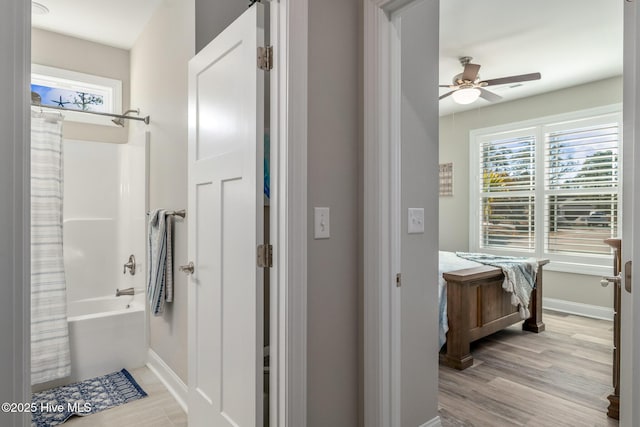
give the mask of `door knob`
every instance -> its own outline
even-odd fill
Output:
[[[622,279],[621,275],[616,275],[618,276],[603,276],[603,277],[600,282],[601,286],[606,287],[607,287],[609,283],[613,283],[619,285],[621,284]]]
[[[186,274],[193,274],[194,272],[194,264],[193,262],[189,262],[187,265],[183,265],[179,267],[179,269],[180,271],[185,273]]]

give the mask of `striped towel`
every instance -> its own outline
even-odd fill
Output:
[[[166,257],[165,280],[165,302],[173,302],[173,230],[173,224],[174,216],[170,215],[165,217],[166,227]]]
[[[172,270],[173,266],[171,250],[172,250],[172,228],[170,223],[171,219],[167,219],[166,211],[162,209],[156,209],[150,213],[148,225],[148,243],[147,250],[149,270],[148,277],[147,293],[152,313],[156,316],[160,316],[164,310],[164,302],[173,300],[173,277]]]

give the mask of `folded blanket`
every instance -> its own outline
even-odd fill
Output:
[[[519,310],[521,318],[525,319],[530,317],[529,304],[531,292],[535,287],[538,264],[536,258],[490,255],[492,254],[456,252],[456,256],[483,264],[501,268],[505,277],[502,287],[504,290],[511,293],[511,303],[515,306],[519,306]]]

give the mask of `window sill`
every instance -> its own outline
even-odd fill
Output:
[[[550,271],[585,275],[596,276],[608,276],[613,274],[613,270],[612,266],[585,264],[557,261],[550,259],[550,263],[544,266],[544,271]]]
[[[494,248],[474,248],[471,245],[470,252],[476,252],[510,256],[530,257],[542,259],[548,259],[549,263],[544,266],[544,270],[565,273],[578,274],[592,276],[609,276],[613,275],[613,258],[603,257],[589,257],[588,255],[583,257],[571,256],[571,257],[555,254],[538,254],[522,250],[517,250],[511,249],[507,251]],[[580,261],[588,261],[586,262],[578,262]]]

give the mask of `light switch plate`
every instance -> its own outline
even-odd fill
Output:
[[[330,208],[326,207],[315,207],[314,210],[314,239],[326,239],[330,238]]]
[[[424,208],[408,208],[408,234],[415,234],[424,233]]]

